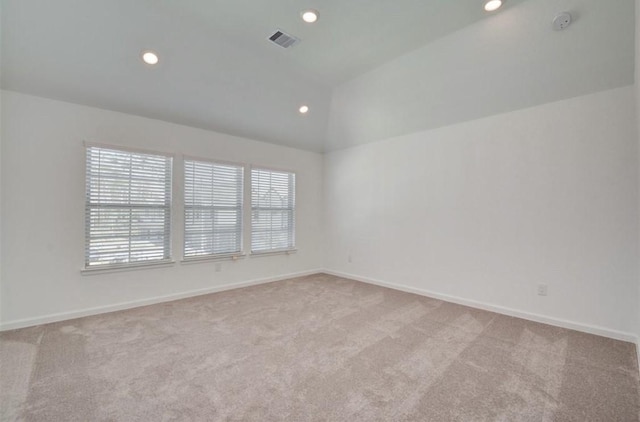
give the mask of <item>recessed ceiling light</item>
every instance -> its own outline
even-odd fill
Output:
[[[301,114],[305,114],[309,111],[309,107],[305,105],[302,105],[299,109],[299,111]]]
[[[503,0],[488,0],[487,2],[486,0],[484,7],[485,11],[491,12],[495,11],[500,8],[503,4]]]
[[[142,60],[147,64],[151,65],[155,65],[159,62],[159,58],[157,54],[155,52],[146,50],[148,51],[142,51],[141,56]]]
[[[303,20],[308,23],[313,23],[317,21],[319,16],[319,15],[318,11],[311,9],[309,10],[303,11],[301,14]]]

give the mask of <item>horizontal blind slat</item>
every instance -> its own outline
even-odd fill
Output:
[[[252,211],[251,250],[257,252],[290,249],[295,248],[295,174],[290,172],[256,169],[252,169],[251,174],[252,198]]]
[[[240,252],[242,247],[243,168],[240,166],[193,160],[185,160],[184,164],[185,178],[185,226],[184,257],[210,256]]]
[[[171,157],[144,153],[135,153],[102,147],[88,146],[86,158],[85,261],[86,266],[132,263],[142,261],[167,260],[170,256],[171,172],[172,162]]]

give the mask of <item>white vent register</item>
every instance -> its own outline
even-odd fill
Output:
[[[287,49],[292,47],[299,43],[301,40],[292,35],[286,33],[280,30],[275,31],[268,39],[275,44],[283,48]]]

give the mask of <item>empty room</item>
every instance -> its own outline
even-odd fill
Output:
[[[640,421],[640,247],[640,0],[0,0],[0,421],[385,421]]]

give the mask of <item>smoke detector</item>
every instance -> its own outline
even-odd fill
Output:
[[[557,15],[553,20],[553,29],[557,31],[560,31],[565,29],[570,25],[572,21],[572,17],[570,13],[566,12],[562,12]]]

